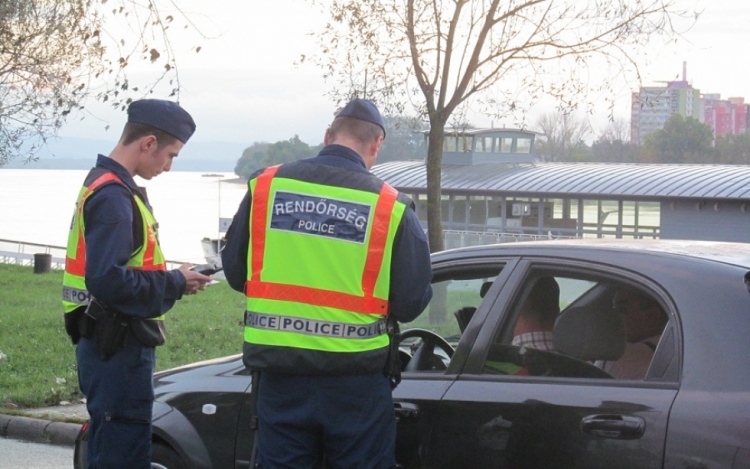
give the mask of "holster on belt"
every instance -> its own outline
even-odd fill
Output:
[[[390,340],[385,372],[389,379],[391,389],[395,389],[401,381],[401,366],[402,366],[399,353],[400,335],[400,330],[398,322],[394,317],[389,315],[386,324],[388,335]]]
[[[84,311],[86,306],[80,306],[73,310],[74,311],[64,313],[64,324],[66,332],[71,339],[73,345],[76,345],[79,341],[82,335],[81,328],[82,330],[82,318],[85,316]]]
[[[109,309],[98,301],[92,298],[86,310],[84,315],[86,319],[82,320],[80,324],[82,336],[90,338],[92,336],[97,350],[103,360],[109,359],[116,351],[125,346],[129,327],[129,317]],[[88,336],[83,333],[85,328],[89,332]],[[85,320],[88,324],[83,324]]]

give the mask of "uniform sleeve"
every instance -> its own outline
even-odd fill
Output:
[[[390,303],[390,313],[400,322],[410,322],[422,313],[432,298],[432,290],[431,283],[432,273],[428,241],[415,213],[411,208],[407,208],[402,219],[394,240],[391,269]]]
[[[85,206],[86,278],[87,288],[92,295],[109,307],[124,314],[142,318],[156,317],[168,311],[181,296],[186,284],[184,276],[178,271],[147,271],[128,269],[127,264],[134,250],[133,229],[133,205],[132,196],[126,188],[118,184],[110,184],[100,189],[88,199]]]
[[[249,191],[243,199],[234,217],[231,225],[226,234],[226,242],[221,253],[222,264],[227,282],[233,289],[244,293],[245,284],[247,279],[247,263],[249,236],[249,219],[251,203],[251,197]]]

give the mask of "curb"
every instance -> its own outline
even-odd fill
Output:
[[[74,446],[76,438],[82,426],[81,424],[59,422],[20,416],[0,414],[0,436],[11,439],[40,443],[52,444],[64,446]]]

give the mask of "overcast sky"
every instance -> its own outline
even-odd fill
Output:
[[[217,38],[203,39],[192,36],[186,42],[178,35],[174,39],[182,88],[181,103],[193,116],[197,124],[196,141],[226,141],[250,144],[256,141],[276,141],[291,138],[297,133],[303,141],[312,144],[320,143],[327,124],[332,119],[335,105],[325,94],[326,88],[320,70],[311,66],[295,67],[294,62],[301,53],[308,51],[311,40],[307,34],[323,25],[323,17],[304,0],[178,0],[206,33]],[[660,81],[681,79],[683,61],[687,62],[687,80],[702,92],[721,93],[722,97],[742,96],[750,101],[750,89],[745,52],[750,40],[750,2],[746,0],[679,0],[687,7],[696,5],[704,11],[693,28],[685,36],[685,40],[670,46],[654,46],[649,66],[642,68],[643,86],[656,85]],[[93,114],[83,119],[78,116],[63,128],[59,135],[112,140],[118,139],[125,116],[89,102]],[[622,83],[613,90],[617,99],[616,116],[629,119],[630,93],[637,88],[637,83]],[[606,122],[606,108],[591,118],[596,131]],[[471,122],[480,126],[490,126],[490,119],[475,115]],[[187,50],[195,43],[203,48],[198,55]],[[550,109],[532,109],[531,115],[545,112]]]

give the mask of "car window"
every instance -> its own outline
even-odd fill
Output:
[[[523,280],[521,289],[514,299],[507,326],[501,329],[491,344],[484,367],[484,373],[505,375],[632,380],[644,380],[669,317],[662,307],[647,290],[629,281],[583,273],[535,269]]]
[[[463,332],[473,317],[474,313],[482,302],[485,295],[502,269],[501,265],[495,266],[484,266],[473,269],[462,268],[456,271],[437,273],[432,281],[433,297],[425,310],[415,321],[401,326],[402,335],[409,335],[407,331],[415,329],[421,329],[440,337],[453,349],[457,346]],[[433,366],[428,370],[421,366],[418,370],[409,368],[407,363],[403,363],[407,371],[428,371],[444,370],[450,361],[450,354],[438,347],[434,347],[434,354],[440,357],[441,363],[433,361]],[[412,336],[401,341],[401,350],[412,355],[423,342],[424,336]],[[408,358],[402,358],[402,362],[408,362]]]

